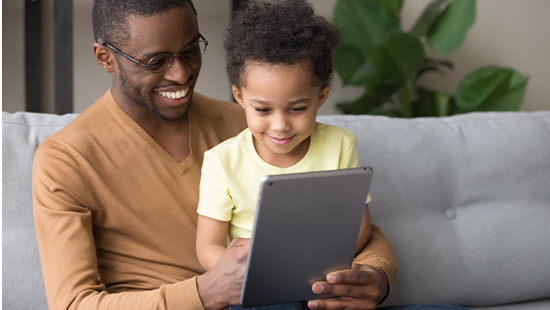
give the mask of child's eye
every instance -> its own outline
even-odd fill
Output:
[[[262,113],[266,113],[269,112],[270,109],[268,108],[254,108],[256,112]]]
[[[291,111],[294,112],[298,112],[305,111],[306,109],[306,107],[295,107],[291,108]]]

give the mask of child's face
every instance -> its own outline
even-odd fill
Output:
[[[238,103],[244,108],[249,128],[254,138],[254,145],[261,158],[270,164],[281,167],[288,167],[298,162],[306,154],[309,147],[309,138],[315,127],[317,111],[329,95],[329,87],[312,86],[312,73],[305,64],[281,65],[275,65],[263,63],[251,63],[246,65],[245,80],[240,89],[233,86],[233,93]]]

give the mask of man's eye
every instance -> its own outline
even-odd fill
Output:
[[[185,58],[191,58],[200,55],[200,48],[199,44],[194,44],[185,48],[182,52],[182,56]]]
[[[149,68],[153,69],[156,68],[160,68],[166,65],[170,62],[170,57],[165,55],[161,55],[163,56],[156,56],[151,59],[150,60],[148,63]]]

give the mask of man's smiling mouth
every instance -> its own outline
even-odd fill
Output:
[[[175,91],[163,91],[157,92],[162,96],[169,99],[178,99],[182,98],[188,93],[189,89],[190,88],[184,88],[186,89]]]

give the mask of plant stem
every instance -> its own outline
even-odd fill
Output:
[[[411,101],[411,98],[412,86],[410,81],[406,81],[403,85],[398,91],[398,96],[401,109],[401,110],[403,117],[409,118],[413,117]]]

